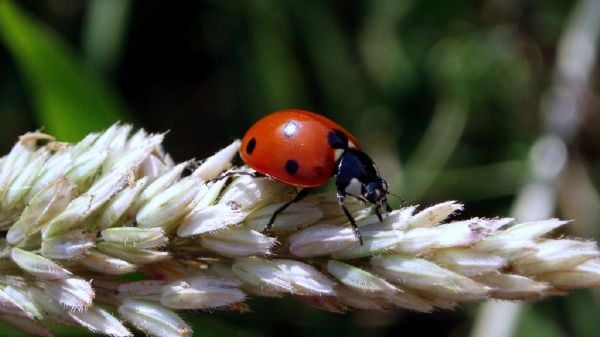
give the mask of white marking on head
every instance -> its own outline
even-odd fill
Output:
[[[342,149],[335,149],[334,152],[334,160],[336,163],[344,152],[346,150]]]
[[[351,140],[348,140],[348,147],[351,148],[355,149],[358,148]]]
[[[356,178],[352,178],[350,182],[344,191],[348,194],[356,196],[361,196],[362,194],[362,183]]]

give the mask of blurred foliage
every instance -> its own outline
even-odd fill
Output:
[[[575,2],[554,0],[541,1],[493,0],[456,2],[403,0],[355,1],[223,1],[219,0],[185,1],[173,6],[163,1],[97,0],[53,0],[13,2],[2,0],[0,4],[0,149],[5,154],[19,134],[40,127],[64,140],[73,140],[118,120],[133,121],[151,131],[171,130],[165,146],[176,160],[205,157],[244,132],[253,121],[270,111],[292,107],[305,108],[330,116],[354,132],[377,163],[395,192],[408,202],[425,204],[450,199],[467,201],[467,215],[490,216],[507,214],[513,197],[526,178],[526,161],[529,148],[541,130],[539,108],[552,77],[557,41]],[[196,336],[354,336],[393,336],[418,331],[421,336],[461,336],[467,334],[472,318],[464,310],[423,315],[401,312],[376,314],[357,312],[342,316],[317,311],[293,301],[250,301],[254,313],[242,315],[236,313],[190,314],[189,319],[196,327]],[[530,306],[524,313],[517,335],[588,336],[600,334],[600,328],[589,314],[598,310],[587,292]],[[580,195],[595,196],[600,181],[598,95],[590,95],[582,131],[571,149],[585,173],[579,189],[571,188],[561,211],[584,227],[598,227],[598,215],[574,205],[572,200],[595,200]],[[80,330],[70,333],[56,330],[59,336],[79,335]],[[7,331],[0,330],[1,336],[17,336]]]
[[[9,1],[1,1],[0,6],[0,29],[2,39],[17,62],[30,90],[31,98],[34,103],[37,119],[41,125],[46,127],[46,131],[66,141],[74,141],[99,128],[108,127],[116,120],[125,119],[125,112],[115,95],[92,73],[85,69],[81,61],[74,57],[68,47],[60,40],[38,23],[30,19]]]

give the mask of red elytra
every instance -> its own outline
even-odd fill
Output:
[[[242,140],[240,155],[243,161],[258,172],[293,186],[302,187],[314,187],[322,185],[335,174],[336,156],[335,151],[328,142],[328,136],[334,129],[342,132],[348,139],[351,146],[358,149],[359,145],[355,137],[342,127],[333,121],[323,116],[308,111],[288,109],[275,112],[257,121],[246,133]]]

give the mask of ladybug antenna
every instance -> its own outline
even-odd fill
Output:
[[[401,200],[403,200],[400,196],[391,192],[386,190],[386,194],[389,195],[393,196]]]
[[[407,201],[398,195],[390,192],[388,191],[386,191],[386,194],[392,196],[396,198],[400,201],[400,205],[402,206],[405,206],[407,203]]]

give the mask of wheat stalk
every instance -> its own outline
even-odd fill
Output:
[[[600,254],[595,242],[572,238],[551,239],[547,235],[567,222],[555,219],[521,223],[505,218],[448,221],[449,217],[464,207],[453,200],[419,210],[413,206],[392,211],[381,223],[360,201],[347,204],[360,225],[365,244],[360,245],[332,194],[314,195],[292,206],[278,218],[269,236],[259,231],[275,209],[294,195],[294,189],[270,179],[245,177],[205,183],[229,168],[240,143],[235,142],[198,165],[191,161],[175,164],[160,146],[164,135],[151,135],[141,130],[131,135],[130,125],[115,125],[101,133],[91,134],[75,145],[63,144],[40,132],[23,135],[7,156],[0,158],[0,226],[6,237],[0,240],[0,320],[35,336],[52,336],[46,324],[78,325],[110,336],[132,336],[127,324],[153,336],[191,336],[191,329],[175,312],[179,309],[222,309],[243,310],[246,296],[292,296],[325,310],[340,312],[353,308],[382,310],[400,308],[423,312],[454,308],[460,303],[487,299],[530,300],[563,293],[570,289],[600,286]],[[144,276],[144,281],[125,281],[119,275],[134,272]],[[105,309],[106,305],[117,308],[119,319]]]

